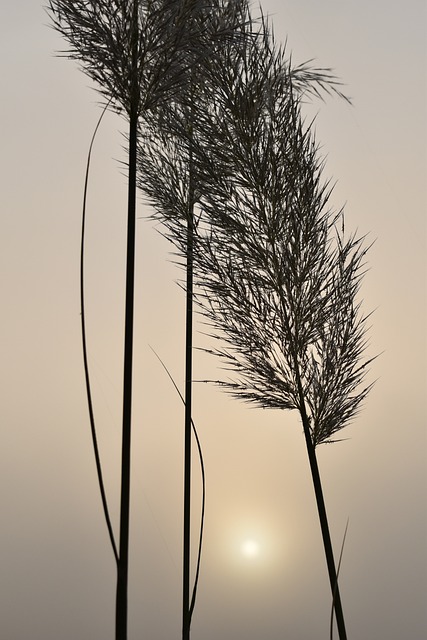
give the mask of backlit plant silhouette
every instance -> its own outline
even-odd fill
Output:
[[[315,449],[320,443],[333,441],[334,435],[354,418],[371,386],[363,384],[368,361],[362,359],[365,347],[365,318],[361,315],[357,295],[363,273],[366,249],[361,238],[345,235],[343,212],[335,213],[329,208],[330,186],[322,181],[322,168],[311,127],[303,124],[300,101],[304,95],[325,90],[339,92],[330,74],[288,65],[282,49],[276,48],[264,20],[258,36],[245,40],[245,47],[229,48],[225,64],[208,67],[209,93],[193,104],[191,140],[181,119],[152,135],[139,155],[144,174],[151,177],[143,185],[166,228],[166,234],[185,257],[187,242],[186,218],[187,184],[192,184],[197,213],[193,230],[193,257],[200,309],[213,328],[220,345],[213,350],[236,375],[231,380],[218,382],[236,395],[259,406],[298,410],[301,418],[315,492],[339,636],[344,640],[346,632],[336,570]],[[187,153],[191,145],[191,163]]]
[[[104,511],[117,567],[116,638],[122,640],[127,637],[127,601],[129,533],[130,474],[134,292],[136,195],[136,156],[138,129],[142,119],[162,102],[170,101],[180,93],[188,79],[189,51],[199,51],[203,41],[192,29],[193,17],[206,7],[204,0],[94,0],[90,2],[82,0],[50,0],[48,7],[55,27],[71,45],[66,55],[80,63],[85,73],[91,77],[112,109],[124,115],[129,124],[128,151],[128,206],[124,357],[120,529],[119,552],[114,540],[105,495],[92,412],[90,416],[99,483],[103,500]],[[90,387],[87,374],[88,399],[90,408]]]
[[[366,249],[361,239],[353,235],[345,238],[343,213],[334,214],[329,207],[330,188],[321,181],[322,166],[310,128],[303,126],[298,98],[290,81],[287,93],[271,78],[263,92],[255,93],[244,86],[229,96],[234,108],[218,113],[217,125],[223,137],[223,146],[210,147],[221,164],[231,169],[225,179],[212,185],[205,207],[212,222],[198,245],[202,311],[215,328],[217,337],[227,340],[228,348],[220,346],[213,350],[236,375],[233,380],[222,383],[236,395],[259,406],[298,410],[301,418],[316,498],[340,640],[347,638],[329,529],[315,449],[320,443],[333,441],[334,435],[354,418],[370,387],[363,384],[368,361],[362,359],[365,346],[365,318],[361,315],[357,295],[363,273]],[[225,115],[232,112],[232,120]]]
[[[90,397],[89,375],[85,356],[89,409],[98,476],[106,519],[117,568],[116,639],[127,638],[127,597],[128,569],[136,186],[144,191],[182,257],[186,272],[186,353],[183,584],[183,640],[188,640],[197,580],[190,603],[190,517],[192,398],[192,329],[194,285],[199,306],[219,343],[213,351],[235,375],[220,383],[237,396],[258,406],[297,410],[301,418],[313,481],[340,640],[347,636],[315,449],[320,443],[334,441],[334,435],[354,418],[371,386],[363,384],[368,361],[364,360],[365,322],[356,299],[364,269],[364,239],[345,234],[343,213],[329,210],[330,187],[322,179],[323,164],[319,157],[312,130],[301,117],[301,101],[309,96],[341,92],[332,73],[306,64],[294,67],[275,41],[266,19],[252,20],[246,0],[152,0],[106,0],[94,1],[50,0],[49,7],[55,27],[71,45],[67,56],[78,61],[93,80],[110,108],[122,114],[129,123],[128,233],[127,238],[120,537],[117,550],[106,501]],[[82,283],[82,323],[84,341],[84,300]]]

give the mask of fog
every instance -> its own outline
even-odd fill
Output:
[[[75,63],[54,56],[64,46],[40,4],[26,0],[1,6],[1,76],[3,80],[1,177],[1,428],[0,467],[1,542],[0,635],[9,640],[107,640],[114,637],[115,569],[98,493],[85,396],[81,349],[78,277],[80,218],[86,152],[100,111],[97,94]],[[404,3],[268,0],[262,6],[272,14],[278,39],[287,41],[297,63],[314,57],[319,66],[333,67],[353,100],[353,107],[334,97],[307,107],[307,118],[317,113],[316,132],[327,160],[326,174],[338,181],[332,199],[336,209],[346,204],[347,225],[374,240],[362,292],[364,311],[373,311],[369,353],[382,353],[372,366],[371,380],[378,380],[359,417],[343,433],[344,442],[320,446],[318,456],[335,550],[339,550],[349,520],[339,584],[349,636],[352,640],[419,640],[427,635],[426,416],[426,81],[425,6],[415,0]],[[206,384],[194,385],[194,416],[203,447],[207,480],[206,528],[199,591],[192,628],[192,640],[328,639],[331,597],[301,424],[291,412],[254,410]],[[151,348],[156,350],[182,389],[184,374],[184,298],[176,282],[181,275],[140,198],[138,209],[135,361],[129,614],[129,639],[165,640],[180,637],[181,613],[183,444],[183,405]],[[115,532],[118,526],[126,194],[126,181],[122,169],[125,122],[109,113],[103,122],[94,150],[88,206],[87,306],[89,355],[102,458]],[[194,379],[219,376],[218,363],[196,350]],[[200,500],[200,474],[194,457],[194,537],[196,541]],[[252,538],[260,545],[256,558],[243,557],[240,545]],[[207,338],[196,323],[195,346],[205,346]]]

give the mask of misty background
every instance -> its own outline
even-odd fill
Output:
[[[90,436],[82,364],[78,278],[82,192],[87,150],[100,110],[99,97],[78,65],[54,55],[67,46],[53,30],[41,3],[23,0],[0,5],[1,161],[0,480],[0,635],[7,640],[107,640],[114,635],[115,566],[102,513]],[[400,3],[356,1],[264,0],[263,9],[272,15],[278,41],[287,39],[295,63],[314,58],[318,66],[334,68],[354,106],[334,97],[307,107],[307,119],[316,115],[317,138],[327,159],[325,175],[337,183],[331,199],[337,209],[345,204],[347,226],[375,240],[361,293],[365,313],[373,310],[369,355],[382,354],[372,365],[370,379],[378,380],[357,420],[342,432],[343,442],[319,447],[318,456],[334,544],[337,551],[350,518],[339,582],[349,637],[353,640],[420,640],[427,636],[426,329],[427,81],[426,4],[417,0]],[[212,387],[199,384],[194,389],[194,416],[204,451],[207,479],[206,531],[199,591],[192,627],[192,640],[328,639],[330,600],[327,573],[302,429],[293,413],[252,409]],[[184,380],[184,294],[175,282],[183,275],[172,263],[171,248],[158,233],[140,197],[137,230],[137,267],[129,622],[129,639],[165,640],[180,637],[183,457],[183,406],[150,346],[158,352],[181,388]],[[118,524],[126,204],[126,180],[123,166],[126,122],[109,113],[104,120],[94,147],[88,205],[87,264],[87,312],[89,352],[97,424],[113,523]],[[194,379],[220,376],[217,362],[196,350]],[[195,458],[193,514],[195,542],[200,494],[200,476]],[[240,546],[249,538],[259,542],[259,555],[251,560],[242,555]],[[204,347],[209,341],[196,324],[195,344]]]

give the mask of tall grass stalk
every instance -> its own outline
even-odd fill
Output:
[[[193,335],[193,271],[195,188],[195,174],[192,161],[192,131],[196,98],[196,93],[204,90],[204,82],[202,69],[204,62],[212,56],[218,61],[216,50],[224,41],[233,39],[242,18],[242,6],[246,10],[246,0],[232,3],[217,2],[210,5],[204,16],[195,16],[195,22],[199,23],[200,34],[204,32],[205,47],[188,53],[191,60],[190,80],[188,91],[181,96],[183,104],[176,104],[174,109],[165,112],[160,109],[159,117],[149,135],[151,141],[160,134],[161,138],[171,135],[171,113],[175,116],[178,111],[183,115],[185,131],[185,144],[181,147],[182,152],[179,177],[185,193],[182,209],[174,207],[167,212],[175,217],[178,224],[183,222],[185,227],[186,310],[185,333],[185,381],[184,454],[184,500],[183,523],[182,624],[182,640],[189,640],[192,616],[195,604],[200,568],[204,510],[204,497],[202,507],[202,526],[200,531],[198,555],[192,596],[190,602],[191,562],[191,505],[192,435]],[[144,161],[146,157],[146,141],[141,146],[142,189],[152,194],[152,176]],[[200,443],[195,433],[198,448],[200,454]],[[202,467],[203,479],[204,485],[204,471]],[[155,204],[160,204],[156,199]]]
[[[139,104],[140,98],[138,76],[138,1],[135,0],[132,7],[130,41],[131,69],[129,112],[129,138],[128,199],[126,261],[124,359],[121,472],[121,479],[119,557],[116,597],[116,640],[127,640],[127,618],[129,547],[130,474],[131,462],[131,426],[132,404],[133,362],[135,251],[136,207],[136,170]]]
[[[189,175],[188,198],[186,259],[186,304],[185,391],[184,458],[184,518],[183,541],[183,588],[182,617],[183,621],[182,634],[183,640],[189,640],[190,636],[191,615],[190,606],[190,579],[191,557],[191,465],[192,416],[193,352],[193,255],[194,233],[194,193],[191,144],[190,142],[189,159]]]
[[[206,10],[194,15],[194,24],[201,36],[202,46],[189,52],[189,83],[186,91],[181,94],[181,101],[174,104],[172,109],[159,109],[154,122],[154,126],[148,127],[148,139],[142,141],[140,154],[141,180],[141,187],[149,196],[153,194],[153,179],[159,181],[152,173],[152,164],[146,162],[148,148],[155,138],[163,146],[166,136],[170,141],[173,130],[172,122],[177,123],[176,116],[180,114],[185,131],[185,142],[181,145],[179,163],[175,155],[173,162],[177,177],[180,182],[182,195],[181,206],[167,207],[166,216],[171,215],[179,226],[183,222],[185,239],[186,299],[185,359],[185,378],[184,457],[184,501],[183,526],[182,640],[189,640],[192,616],[195,604],[200,567],[201,553],[202,529],[199,538],[199,549],[192,597],[190,602],[191,562],[191,518],[192,422],[193,348],[193,261],[195,222],[195,172],[193,167],[192,134],[195,106],[200,94],[206,90],[203,66],[212,59],[218,64],[218,52],[226,42],[232,41],[240,35],[241,25],[245,22],[247,10],[246,0],[240,0],[233,2],[224,2],[220,1],[209,4]],[[154,203],[159,207],[159,199],[155,198]],[[197,445],[200,453],[200,444],[196,435]],[[169,190],[169,186],[166,181],[164,189]],[[204,513],[204,499],[202,509]],[[170,195],[175,196],[171,190]]]

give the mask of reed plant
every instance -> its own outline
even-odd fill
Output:
[[[141,120],[162,102],[170,101],[181,91],[188,78],[188,52],[201,44],[191,29],[192,17],[206,5],[203,0],[76,0],[50,0],[48,8],[55,29],[61,33],[69,45],[66,56],[79,62],[86,74],[95,82],[98,89],[111,108],[125,117],[128,123],[128,202],[124,350],[122,442],[119,552],[113,536],[103,484],[101,467],[94,437],[94,445],[99,484],[103,500],[104,512],[117,565],[116,640],[124,640],[127,636],[127,604],[129,545],[130,470],[132,387],[134,282],[135,268],[136,170],[137,138]],[[91,425],[93,421],[89,385],[88,400]]]
[[[230,95],[233,117],[226,119],[230,106],[220,110],[217,121],[223,146],[210,147],[225,166],[233,159],[226,179],[212,185],[205,208],[211,223],[199,244],[200,298],[202,312],[215,328],[214,334],[229,345],[212,349],[235,374],[234,379],[220,383],[235,395],[258,406],[297,410],[301,418],[317,505],[334,608],[340,640],[347,638],[343,611],[316,451],[321,443],[335,441],[335,435],[355,417],[370,388],[364,381],[369,360],[364,358],[366,343],[366,319],[361,312],[357,296],[365,267],[366,247],[362,238],[345,234],[343,211],[334,213],[329,204],[331,188],[322,178],[323,163],[319,156],[312,128],[303,124],[300,101],[290,80],[286,94],[273,77],[260,93],[249,92],[246,86]]]
[[[329,209],[330,185],[322,182],[323,163],[320,159],[311,126],[305,124],[301,115],[302,100],[328,93],[344,94],[330,69],[315,69],[310,63],[293,66],[283,47],[277,47],[267,19],[253,20],[246,0],[104,0],[94,1],[49,0],[49,8],[54,26],[70,44],[66,56],[76,60],[95,82],[106,103],[128,121],[128,200],[120,526],[119,551],[115,544],[104,491],[94,426],[93,437],[101,495],[117,568],[116,639],[127,638],[127,601],[128,569],[136,187],[140,186],[153,205],[186,270],[186,351],[183,586],[183,640],[189,640],[196,585],[190,602],[190,546],[193,301],[195,294],[201,310],[220,342],[213,350],[235,374],[233,379],[218,382],[234,394],[259,406],[298,410],[301,418],[313,480],[340,640],[347,637],[315,449],[352,420],[370,389],[363,382],[368,361],[364,360],[366,319],[361,315],[357,295],[364,269],[365,246],[362,238],[345,234],[343,212],[334,213]]]
[[[151,198],[157,189],[152,183],[160,184],[165,174],[163,169],[159,175],[156,170],[162,159],[168,162],[168,170],[173,172],[179,185],[180,200],[176,199],[177,193],[165,181],[162,202],[167,208],[167,216],[173,216],[176,225],[181,226],[185,245],[185,280],[186,302],[185,338],[185,388],[183,400],[185,408],[184,427],[184,498],[183,531],[182,639],[189,640],[192,617],[195,605],[200,567],[204,512],[204,499],[202,505],[202,516],[195,578],[190,600],[191,564],[191,518],[192,434],[194,433],[200,456],[200,445],[192,417],[193,357],[193,256],[195,231],[196,173],[193,167],[192,131],[195,111],[201,100],[206,99],[207,85],[204,69],[207,64],[221,64],[221,50],[233,43],[242,46],[243,39],[251,33],[246,28],[250,23],[247,0],[219,1],[209,3],[206,10],[193,18],[193,27],[198,23],[197,31],[203,35],[203,45],[189,52],[189,81],[179,98],[166,105],[162,104],[154,113],[141,133],[138,162],[140,179],[139,185],[155,205],[159,205],[159,198]],[[179,139],[173,132],[179,122],[184,136]],[[204,480],[204,469],[202,464],[203,484]],[[171,196],[174,203],[168,201]]]
[[[313,70],[307,65],[292,67],[282,48],[276,46],[265,19],[256,34],[222,50],[223,64],[204,66],[204,81],[210,90],[201,94],[192,110],[191,163],[188,152],[190,140],[183,119],[175,116],[173,123],[151,135],[139,155],[139,164],[150,178],[143,186],[165,227],[165,234],[175,245],[184,265],[187,248],[186,216],[187,185],[191,183],[197,213],[193,218],[193,254],[198,304],[220,344],[212,350],[235,376],[218,383],[239,397],[258,406],[297,410],[300,414],[315,493],[334,608],[340,640],[347,637],[328,522],[315,448],[321,443],[335,441],[335,435],[355,417],[371,386],[363,383],[369,360],[364,359],[366,322],[357,300],[367,248],[363,238],[345,234],[344,211],[334,213],[329,204],[332,188],[322,177],[324,165],[317,148],[312,127],[304,123],[300,106],[309,93],[342,92],[329,70]]]

